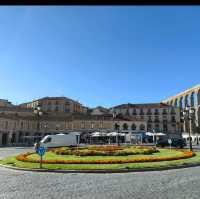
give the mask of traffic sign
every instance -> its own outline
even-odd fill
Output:
[[[172,144],[172,140],[170,139],[168,139],[168,143],[171,144]]]
[[[37,153],[41,156],[43,156],[45,153],[45,148],[42,146],[38,148]]]

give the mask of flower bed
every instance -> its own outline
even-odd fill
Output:
[[[109,146],[93,146],[81,148],[70,148],[72,149],[65,147],[62,148],[51,150],[58,155],[67,155],[86,156],[122,156],[135,155],[140,154],[149,155],[159,151],[154,147],[127,147],[117,146],[115,145],[111,146],[107,145]]]
[[[114,164],[133,163],[154,162],[163,161],[167,161],[183,159],[190,158],[196,155],[194,153],[190,151],[181,151],[181,154],[176,156],[172,156],[156,157],[138,157],[134,158],[132,157],[128,157],[125,159],[112,159],[112,157],[109,159],[90,160],[67,160],[43,160],[42,162],[45,164]],[[41,161],[38,159],[33,159],[28,157],[28,156],[33,153],[28,153],[24,154],[21,154],[16,157],[17,160],[25,162],[38,163]]]

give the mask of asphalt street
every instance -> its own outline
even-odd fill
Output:
[[[127,198],[136,199],[180,199],[184,198],[187,199],[200,199],[200,167],[196,167],[190,168],[161,171],[115,174],[76,174],[46,173],[41,173],[12,170],[0,167],[0,199],[69,199],[129,199]],[[20,147],[16,148],[0,148],[0,158],[22,152],[31,150],[33,149]]]

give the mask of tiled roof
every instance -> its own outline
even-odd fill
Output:
[[[155,103],[139,104],[133,104],[129,103],[127,104],[123,104],[112,107],[113,108],[164,108],[171,107],[171,106],[164,103]]]

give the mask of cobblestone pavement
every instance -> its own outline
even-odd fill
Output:
[[[196,167],[176,170],[145,172],[117,174],[70,174],[48,173],[41,173],[22,171],[16,171],[0,167],[0,199],[69,199],[113,199],[169,199],[200,199],[200,167]],[[9,155],[28,150],[27,148],[4,148],[0,148],[0,157],[5,156],[7,150]]]

